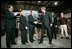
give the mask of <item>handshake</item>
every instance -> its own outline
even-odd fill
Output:
[[[17,16],[19,13],[19,12],[17,12],[13,14],[15,15],[13,16]]]
[[[39,22],[35,21],[34,20],[34,24],[37,24]]]

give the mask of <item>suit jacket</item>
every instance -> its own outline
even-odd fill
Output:
[[[41,15],[41,19],[42,25],[44,25],[47,29],[49,27],[52,22],[52,16],[50,12],[48,11],[44,14],[46,15]]]
[[[6,24],[6,28],[15,28],[16,26],[16,20],[15,22],[16,18],[11,12],[7,10],[5,13],[5,18]]]
[[[29,28],[34,28],[35,26],[34,21],[35,21],[33,16],[31,15],[28,16]]]
[[[53,26],[57,25],[57,17],[52,17],[54,18],[53,22],[54,20],[53,25]]]
[[[25,16],[20,16],[20,29],[25,30],[27,29],[25,28],[27,25],[27,21]]]

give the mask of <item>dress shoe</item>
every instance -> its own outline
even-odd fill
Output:
[[[63,39],[63,37],[60,38]]]
[[[27,43],[21,43],[25,45]]]
[[[37,43],[40,44],[44,42],[42,42]]]
[[[33,41],[29,41],[32,43],[33,43]]]
[[[16,45],[18,43],[12,42],[11,41],[11,45]]]
[[[46,37],[46,35],[43,36]]]
[[[35,41],[34,38],[33,41]]]
[[[7,48],[11,48],[11,46],[7,46]]]
[[[26,43],[29,43],[27,40]]]
[[[36,39],[39,41],[41,39]]]
[[[57,39],[56,37],[55,39]]]
[[[33,43],[32,41],[31,43]]]
[[[69,39],[69,37],[66,37],[66,39]]]
[[[51,44],[51,42],[48,43]]]

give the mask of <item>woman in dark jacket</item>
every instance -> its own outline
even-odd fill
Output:
[[[27,41],[28,43],[27,38],[27,28],[28,30],[27,25],[27,21],[25,16],[23,15],[24,11],[22,10],[20,14],[20,26],[21,36],[21,40],[22,44],[26,44]]]

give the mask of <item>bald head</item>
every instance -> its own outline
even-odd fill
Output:
[[[63,15],[65,14],[61,13],[59,14],[61,14],[61,18],[65,17]]]

